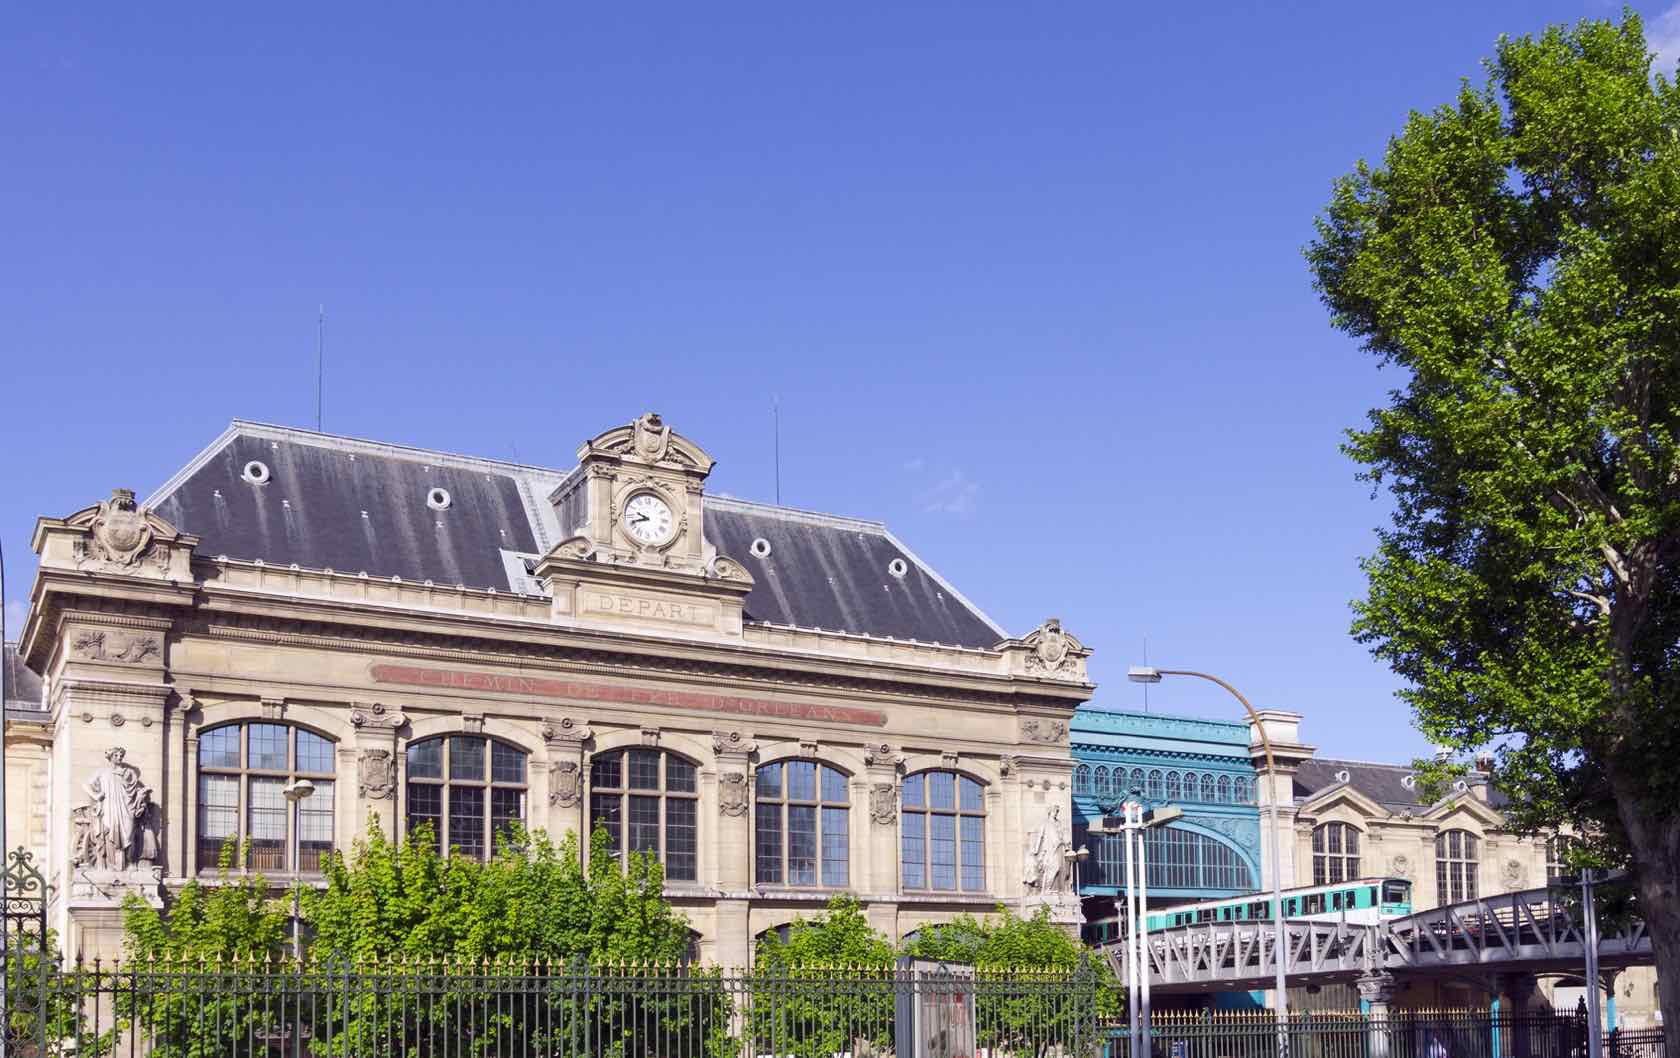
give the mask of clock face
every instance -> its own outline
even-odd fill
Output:
[[[650,493],[641,493],[630,499],[624,508],[623,524],[628,534],[634,539],[645,544],[657,544],[669,539],[673,530],[673,515],[669,506],[658,497]]]

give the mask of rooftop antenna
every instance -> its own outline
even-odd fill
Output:
[[[316,414],[316,432],[322,432],[322,417],[324,386],[324,303],[318,308],[317,361],[317,391]]]
[[[780,506],[781,502],[780,483],[780,443],[779,420],[779,395],[773,398],[774,438],[775,493],[775,504]]]

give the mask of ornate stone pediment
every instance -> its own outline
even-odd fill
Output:
[[[1072,682],[1087,682],[1087,660],[1092,651],[1063,628],[1059,618],[1051,617],[1024,638],[1001,642],[996,648],[1009,658],[1011,672],[1023,675]]]
[[[147,508],[139,506],[131,489],[115,488],[110,498],[60,521],[45,519],[37,527],[36,550],[41,553],[45,565],[67,565],[87,572],[116,573],[173,580],[189,579],[190,549],[197,544],[197,538],[182,533]],[[53,546],[54,537],[65,542]]]
[[[584,444],[577,453],[580,463],[589,455],[608,455],[652,465],[667,465],[709,473],[714,461],[693,442],[674,432],[658,413],[648,411],[629,424],[609,430]]]

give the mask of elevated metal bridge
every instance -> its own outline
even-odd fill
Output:
[[[1581,968],[1585,957],[1585,934],[1578,906],[1559,898],[1560,893],[1542,887],[1454,904],[1373,925],[1355,925],[1334,921],[1285,920],[1284,970],[1291,985],[1348,981],[1384,971],[1399,976],[1436,976],[1475,969],[1485,972],[1550,972]],[[1196,924],[1150,933],[1146,961],[1152,992],[1238,991],[1273,987],[1277,953],[1270,921]],[[1598,961],[1607,969],[1654,962],[1651,941],[1642,922],[1633,922],[1614,932],[1601,931]],[[1126,948],[1123,940],[1101,947],[1124,981]]]

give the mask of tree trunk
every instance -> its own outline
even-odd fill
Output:
[[[1649,933],[1657,964],[1659,999],[1667,1055],[1680,1055],[1680,817],[1675,806],[1653,812],[1628,798],[1621,799],[1619,811],[1631,842],[1632,870],[1641,915]]]

